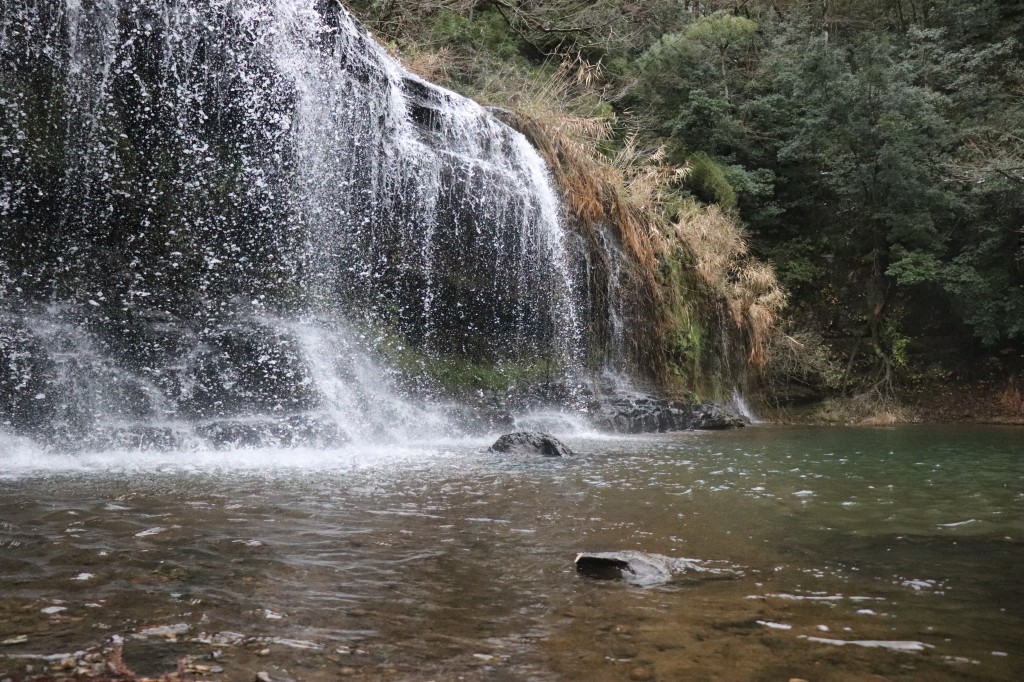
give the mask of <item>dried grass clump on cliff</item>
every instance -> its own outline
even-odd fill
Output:
[[[743,331],[750,365],[762,369],[768,360],[768,347],[776,328],[780,315],[786,304],[786,296],[772,267],[750,256],[747,234],[734,216],[721,210],[717,205],[703,206],[690,202],[681,208],[673,225],[674,233],[693,256],[695,270],[706,284],[724,297],[734,325]]]
[[[787,299],[771,267],[750,256],[746,234],[735,216],[714,205],[704,206],[691,200],[679,201],[676,191],[689,169],[666,165],[662,150],[642,150],[635,135],[625,137],[614,154],[602,153],[613,133],[611,117],[580,117],[568,113],[573,84],[593,75],[577,62],[559,68],[533,97],[516,96],[517,111],[505,115],[506,120],[524,133],[546,158],[576,226],[588,238],[597,254],[601,232],[611,230],[629,261],[628,289],[624,294],[630,314],[631,348],[638,363],[663,385],[702,383],[710,363],[717,363],[716,372],[723,370],[720,355],[742,354],[747,365],[760,370],[768,360],[767,348]],[[719,320],[731,322],[731,329],[722,329]]]
[[[591,277],[590,292],[596,318],[608,308],[609,234],[627,260],[619,274],[621,303],[627,315],[629,351],[636,367],[668,389],[695,388],[711,392],[714,374],[730,373],[735,376],[716,378],[730,382],[749,367],[760,370],[768,360],[767,348],[787,299],[771,267],[750,256],[746,234],[734,215],[715,206],[682,199],[680,188],[690,169],[667,164],[663,149],[643,149],[636,134],[616,135],[614,115],[597,95],[601,69],[578,59],[564,62],[541,80],[519,78],[513,68],[485,78],[476,96],[493,107],[505,121],[526,135],[547,161],[574,226],[589,244]],[[600,319],[592,319],[591,328],[599,334],[608,332]]]

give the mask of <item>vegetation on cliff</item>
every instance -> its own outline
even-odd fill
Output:
[[[415,71],[487,103],[517,112],[511,116],[547,155],[581,226],[613,225],[634,266],[632,336],[640,361],[666,384],[699,386],[722,373],[712,358],[768,368],[761,380],[783,401],[842,394],[888,401],[927,381],[968,380],[982,371],[1012,382],[1020,370],[1024,320],[1024,78],[1023,7],[994,0],[973,3],[897,1],[695,0],[439,0],[428,3],[380,0],[353,3],[362,17]],[[744,331],[739,347],[722,354],[723,334],[716,319]],[[778,332],[784,297],[770,267],[791,297],[783,334]]]

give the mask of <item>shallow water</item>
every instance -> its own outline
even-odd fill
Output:
[[[562,460],[527,460],[486,455],[484,441],[356,450],[48,456],[9,441],[0,454],[0,642],[0,673],[40,674],[48,663],[35,657],[82,650],[122,635],[126,663],[141,675],[173,671],[180,657],[207,664],[209,678],[249,681],[259,669],[278,679],[580,679],[812,679],[1017,680],[1024,672],[1024,430],[998,427],[802,428],[759,426],[734,432],[673,434],[635,438],[568,438],[578,457]],[[645,588],[577,576],[571,563],[576,551],[629,550],[728,562],[740,573],[733,579],[706,580],[685,576],[665,586]]]

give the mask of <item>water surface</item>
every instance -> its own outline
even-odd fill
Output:
[[[172,671],[181,656],[210,667],[209,678],[247,681],[264,669],[275,679],[582,679],[809,679],[1016,680],[1024,671],[1024,431],[1000,427],[800,428],[759,426],[734,432],[673,434],[635,438],[569,438],[577,458],[556,460],[495,457],[482,441],[334,451],[261,451],[47,455],[10,441],[0,448],[0,641],[0,673],[39,674],[48,663],[37,657],[84,650],[122,635],[126,663],[141,675]],[[737,569],[734,579],[680,579],[653,589],[583,578],[572,569],[575,552],[626,549],[726,562]]]

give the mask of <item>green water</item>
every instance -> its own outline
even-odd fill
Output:
[[[74,458],[9,450],[0,459],[0,641],[0,672],[29,677],[54,665],[40,656],[74,653],[123,637],[125,660],[140,675],[168,672],[184,657],[207,679],[249,680],[261,669],[275,679],[474,679],[855,680],[1018,680],[1024,673],[1024,429],[999,427],[799,428],[765,426],[724,433],[689,433],[626,439],[568,438],[578,456],[561,461],[496,458],[483,452],[485,444],[460,442],[375,450],[133,454],[112,452]],[[577,576],[571,563],[576,552],[626,549],[725,562],[737,575],[725,580],[681,579],[653,589]]]

